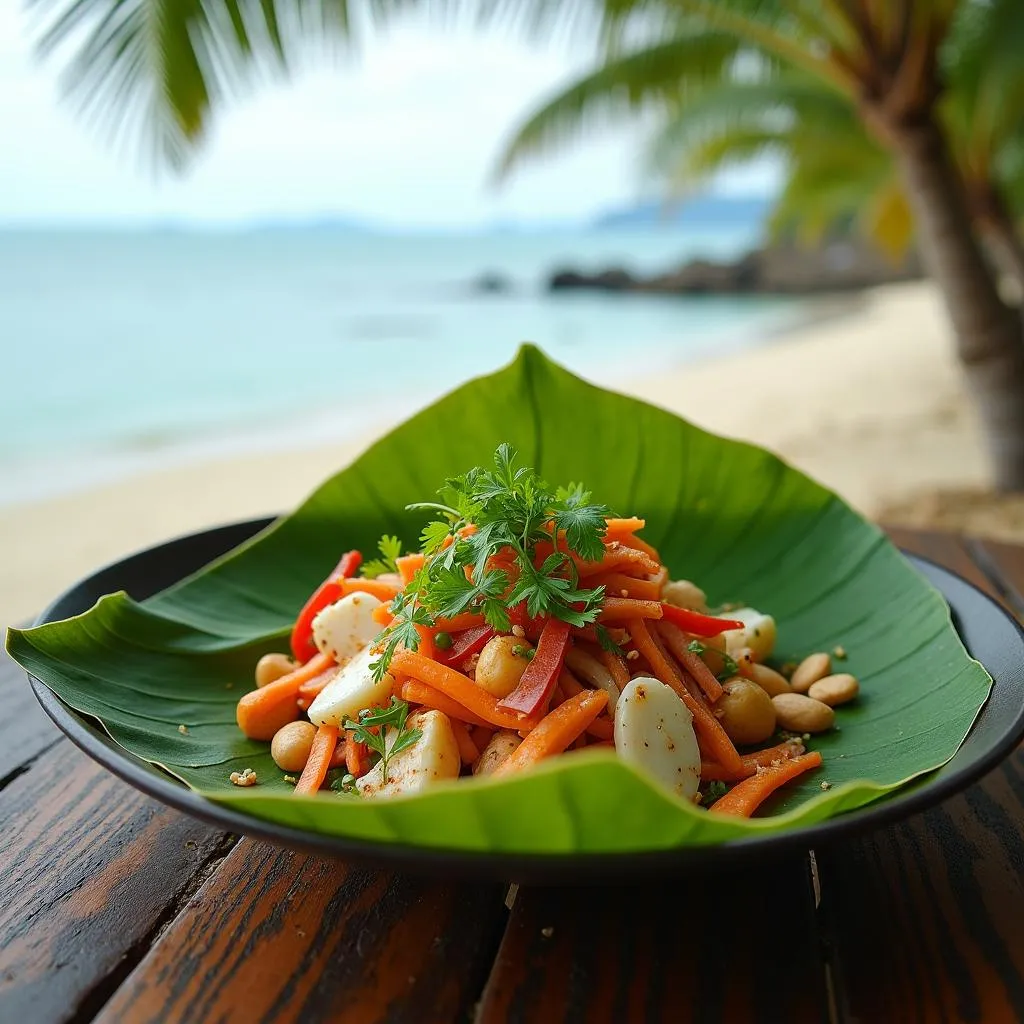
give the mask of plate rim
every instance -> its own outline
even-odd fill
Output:
[[[160,802],[224,830],[265,840],[280,846],[397,869],[430,873],[457,871],[466,876],[527,880],[589,881],[635,873],[638,869],[664,873],[722,859],[741,860],[757,851],[766,856],[811,849],[856,833],[878,828],[920,812],[969,787],[1004,760],[1024,736],[1024,700],[996,742],[963,767],[892,796],[811,825],[709,845],[604,853],[501,853],[378,842],[316,833],[251,816],[207,799],[171,777],[163,777],[135,764],[130,752],[102,730],[102,724],[88,725],[89,716],[74,710],[38,678],[27,672],[32,692],[48,717],[80,750],[124,782]],[[33,626],[56,620],[56,611],[80,589],[174,545],[193,545],[216,534],[245,533],[247,540],[277,520],[274,516],[229,522],[178,535],[113,560],[71,584],[36,617]],[[922,565],[962,587],[989,613],[1011,624],[1024,651],[1024,627],[1006,609],[972,582],[933,559],[899,549],[918,571]],[[935,579],[929,579],[954,611],[958,612]],[[1001,682],[990,670],[995,688]]]

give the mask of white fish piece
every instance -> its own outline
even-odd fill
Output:
[[[389,760],[387,780],[382,777],[380,762],[355,784],[362,797],[370,798],[406,795],[419,792],[439,781],[458,778],[460,772],[461,762],[458,746],[450,720],[444,713],[436,710],[428,710],[411,715],[406,724],[407,729],[420,729],[423,735],[410,747]],[[386,739],[389,748],[395,738],[395,730],[389,728]]]
[[[625,761],[643,769],[670,790],[685,799],[692,800],[697,792],[700,779],[701,759],[689,709],[669,686],[651,677],[637,676],[622,689],[614,717],[614,743],[617,754]]]
[[[371,665],[379,656],[366,646],[347,662],[316,697],[308,709],[308,718],[316,725],[334,725],[341,728],[346,718],[356,719],[361,710],[378,706],[387,706],[396,682],[390,673],[385,673],[379,682],[374,680]]]
[[[357,654],[381,632],[381,627],[372,617],[374,610],[383,603],[373,595],[356,592],[348,595],[321,610],[313,619],[312,630],[314,643],[321,652],[330,656],[339,664],[343,664]]]

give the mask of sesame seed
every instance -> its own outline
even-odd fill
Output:
[[[184,724],[179,724],[178,728],[178,732],[183,735],[188,735],[189,731],[187,726]]]
[[[512,634],[518,638],[523,638],[525,635],[525,631],[523,627],[518,625],[512,625]]]

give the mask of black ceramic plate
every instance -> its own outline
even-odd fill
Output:
[[[208,801],[115,743],[95,720],[73,711],[36,678],[29,679],[41,706],[65,734],[90,756],[129,783],[161,801],[226,830],[253,835],[287,846],[420,871],[519,879],[525,881],[585,881],[657,871],[671,872],[705,861],[721,862],[818,846],[851,833],[897,820],[951,795],[976,780],[1011,751],[1024,734],[1024,632],[1003,609],[967,581],[926,560],[910,555],[910,561],[943,593],[953,612],[954,623],[969,652],[985,666],[994,679],[992,693],[963,745],[946,765],[886,799],[813,826],[748,838],[721,845],[645,853],[562,856],[495,855],[362,842],[316,834],[252,818]],[[197,533],[145,550],[95,573],[68,590],[43,613],[38,622],[60,620],[86,611],[102,595],[121,589],[141,600],[171,585],[253,535],[271,520],[256,520]]]

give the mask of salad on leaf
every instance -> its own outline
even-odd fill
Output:
[[[237,701],[237,724],[248,739],[269,742],[273,761],[299,794],[329,793],[367,799],[413,794],[463,777],[511,775],[589,747],[604,747],[678,797],[722,815],[750,817],[785,783],[822,767],[822,753],[808,748],[814,736],[834,728],[835,708],[859,697],[856,678],[832,668],[845,651],[809,652],[801,663],[772,666],[776,629],[772,616],[749,606],[708,610],[704,593],[693,581],[672,579],[657,550],[640,537],[644,519],[617,516],[579,484],[552,489],[504,443],[494,453],[493,464],[447,480],[435,499],[408,506],[428,518],[417,550],[404,553],[397,538],[385,535],[373,560],[351,550],[305,603],[292,626],[289,653],[265,653],[255,666],[256,687]],[[230,775],[237,786],[258,785],[258,773],[246,769]]]

